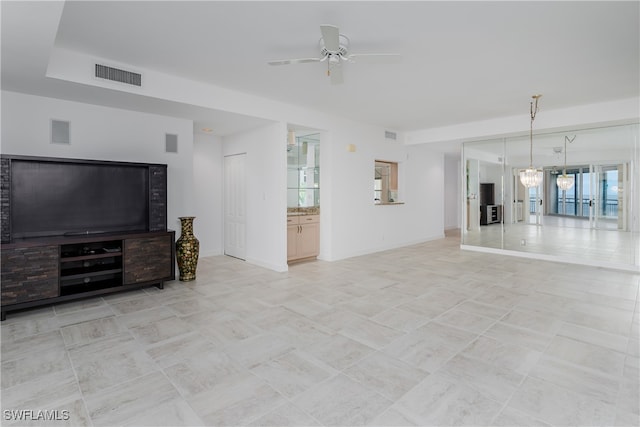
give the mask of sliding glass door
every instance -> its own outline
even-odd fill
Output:
[[[543,208],[544,207],[543,203],[544,199],[542,190],[544,183],[540,183],[538,186],[529,188],[528,190],[529,202],[528,204],[529,208],[529,223],[531,224],[542,225],[542,216],[544,211]]]
[[[589,205],[590,206],[589,217],[591,228],[615,229],[619,228],[619,199],[622,194],[619,190],[619,183],[623,178],[624,165],[591,165],[589,172],[589,183],[591,190]]]
[[[550,171],[545,175],[552,178],[548,184],[548,214],[565,217],[570,217],[579,220],[589,221],[589,227],[607,229],[623,228],[620,205],[622,204],[623,192],[617,189],[623,188],[622,182],[624,175],[625,165],[602,165],[592,164],[587,166],[576,166],[567,169],[566,173],[574,178],[574,186],[567,190],[562,190],[557,186],[555,177],[560,173],[554,170]]]

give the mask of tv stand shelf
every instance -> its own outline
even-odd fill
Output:
[[[164,281],[175,279],[175,254],[174,249],[175,231],[164,231],[116,233],[105,235],[62,236],[43,238],[23,239],[2,245],[1,257],[2,265],[1,290],[2,304],[1,319],[5,319],[7,312],[137,288],[154,285],[162,289]]]

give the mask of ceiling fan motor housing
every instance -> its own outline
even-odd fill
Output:
[[[348,52],[349,44],[349,39],[340,33],[339,38],[339,47],[337,51],[331,51],[326,48],[324,39],[322,37],[319,41],[320,51],[322,57],[328,57],[337,56],[345,59]]]

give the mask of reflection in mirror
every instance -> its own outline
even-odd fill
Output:
[[[463,160],[465,167],[462,243],[467,249],[507,251],[516,254],[608,267],[640,270],[640,222],[638,208],[640,201],[640,150],[637,124],[547,133],[535,135],[533,145],[534,164],[543,169],[543,180],[537,187],[525,188],[519,180],[519,172],[529,165],[529,142],[527,136],[463,143]],[[558,186],[558,178],[566,168],[567,175],[574,179],[574,184],[566,190]],[[566,139],[573,140],[564,151]]]
[[[287,208],[310,207],[319,207],[320,203],[320,134],[316,133],[302,136],[295,136],[293,141],[287,145]]]

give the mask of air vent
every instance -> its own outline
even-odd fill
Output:
[[[394,132],[389,131],[385,131],[385,138],[387,139],[396,140],[397,138],[397,134]]]
[[[95,64],[95,77],[98,78],[122,83],[136,86],[141,87],[141,74],[136,73],[111,67],[99,64]]]
[[[165,151],[168,153],[177,153],[178,151],[178,135],[176,134],[165,134]]]
[[[50,142],[54,144],[70,144],[70,122],[52,119],[51,122],[51,130],[50,135],[51,139]]]

